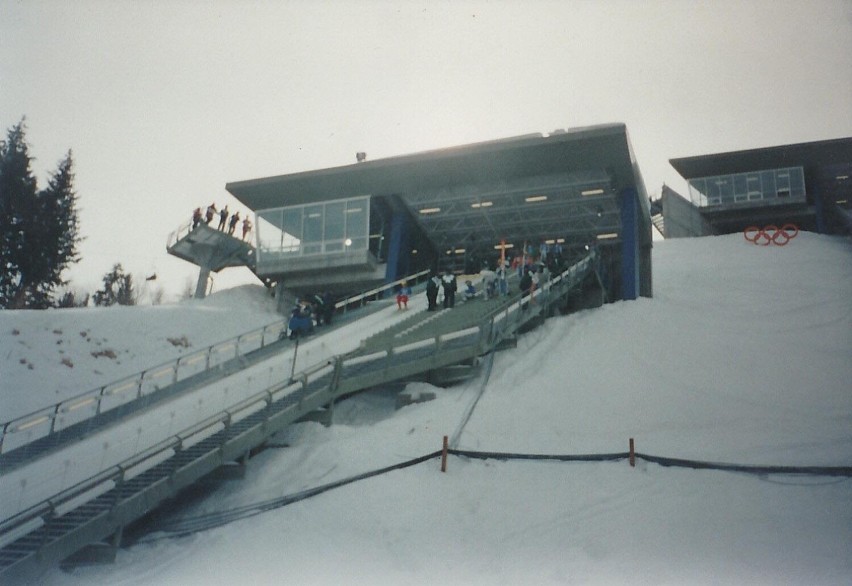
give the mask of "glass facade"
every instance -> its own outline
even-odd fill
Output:
[[[793,200],[804,201],[806,197],[803,168],[799,167],[777,169],[691,179],[688,183],[691,201],[700,207],[739,204],[749,204],[757,201],[783,203]]]
[[[353,198],[310,204],[261,210],[256,213],[257,255],[258,263],[268,262],[313,255],[338,254],[367,250],[369,241],[370,203],[369,195]]]

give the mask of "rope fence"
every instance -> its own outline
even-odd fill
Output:
[[[448,437],[444,436],[441,450],[395,464],[280,497],[235,508],[178,520],[170,523],[159,523],[155,530],[156,534],[142,537],[137,543],[144,543],[185,536],[218,527],[314,497],[334,489],[440,458],[442,472],[447,472],[449,456],[477,460],[570,462],[615,462],[627,460],[634,467],[636,459],[666,467],[741,473],[758,476],[779,475],[798,475],[852,478],[852,466],[783,466],[745,465],[663,457],[639,453],[633,450],[634,442],[630,441],[631,450],[626,452],[594,454],[538,454],[461,450],[448,447]]]

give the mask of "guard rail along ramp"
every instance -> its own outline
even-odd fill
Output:
[[[39,478],[38,465],[53,458],[62,463],[66,452],[102,449],[107,445],[96,434],[19,469],[0,474],[0,504],[16,502],[24,505],[0,521],[0,583],[17,583],[35,579],[47,568],[55,565],[87,546],[111,538],[112,550],[118,545],[123,528],[219,467],[244,458],[268,438],[317,409],[332,405],[337,398],[484,355],[552,311],[553,307],[588,278],[598,278],[598,256],[593,252],[554,278],[533,295],[462,304],[452,311],[421,312],[364,341],[354,350],[322,360],[291,375],[293,364],[274,357],[237,371],[195,392],[144,410],[121,426],[126,432],[110,449],[110,463],[94,473],[75,478],[68,469],[60,476],[53,470]],[[65,484],[40,490],[39,481],[62,476]]]
[[[210,382],[246,368],[288,347],[278,343],[280,334],[287,326],[287,321],[283,319],[202,349],[71,397],[23,416],[0,423],[0,471],[4,472],[43,454],[162,401],[173,398],[177,394]],[[399,280],[339,301],[335,305],[335,311],[345,313],[352,307],[361,307],[369,300],[378,299],[380,295],[407,279],[412,284],[428,275],[429,271],[422,271]]]

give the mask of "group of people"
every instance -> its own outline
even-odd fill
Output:
[[[506,296],[509,294],[508,279],[508,262],[498,260],[495,270],[491,270],[486,263],[480,272],[481,284],[485,299],[491,299],[500,296]]]
[[[238,211],[230,215],[227,204],[222,210],[217,210],[215,203],[211,203],[203,213],[201,207],[196,208],[193,212],[192,219],[192,229],[194,230],[197,226],[203,222],[209,226],[217,216],[219,219],[218,226],[218,230],[226,232],[233,237],[240,220],[240,212]],[[242,240],[246,240],[252,228],[252,223],[248,215],[242,219]]]
[[[286,331],[290,339],[294,339],[299,336],[309,334],[314,331],[314,326],[331,325],[335,307],[335,300],[329,291],[319,294],[310,294],[299,299],[292,310]]]
[[[438,308],[437,301],[440,290],[443,289],[443,309],[453,308],[455,304],[455,294],[458,288],[456,276],[448,269],[443,276],[439,276],[437,273],[431,276],[427,282],[426,293],[428,306],[426,311],[434,311]]]

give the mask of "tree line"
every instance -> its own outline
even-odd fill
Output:
[[[81,240],[77,206],[78,197],[74,188],[74,163],[71,149],[60,162],[43,189],[39,189],[31,168],[32,160],[26,138],[25,118],[7,131],[6,139],[0,142],[0,309],[44,309],[50,307],[79,307],[89,305],[90,300],[95,306],[136,305],[140,294],[130,274],[118,262],[103,277],[103,288],[90,295],[80,295],[63,288],[69,285],[62,273],[73,264],[80,261],[79,246]],[[156,304],[163,298],[161,289],[152,296]]]

